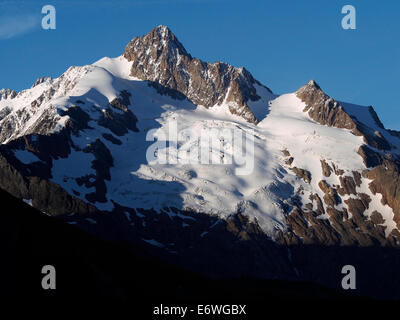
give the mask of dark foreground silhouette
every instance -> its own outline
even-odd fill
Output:
[[[1,293],[2,301],[33,302],[61,302],[68,305],[74,302],[101,305],[100,301],[122,304],[150,314],[153,307],[159,304],[172,304],[251,303],[259,305],[268,304],[274,301],[292,301],[324,299],[360,300],[361,298],[309,283],[254,279],[227,279],[221,280],[209,278],[166,264],[147,254],[142,250],[120,244],[108,243],[98,239],[73,226],[39,212],[25,203],[0,190],[0,198],[2,204],[0,234],[2,258],[1,271],[2,278]],[[44,265],[53,265],[56,270],[56,290],[44,290],[40,284],[44,275],[40,272]]]

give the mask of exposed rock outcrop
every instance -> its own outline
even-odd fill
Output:
[[[122,136],[126,134],[129,130],[136,132],[138,131],[136,124],[138,120],[132,111],[128,108],[131,104],[130,99],[130,94],[126,91],[121,91],[120,96],[111,101],[109,105],[104,110],[103,108],[102,114],[98,122],[100,125],[111,130],[114,134],[118,136]],[[114,111],[113,109],[117,109],[119,111]]]
[[[42,171],[43,176],[33,176],[31,172],[35,164],[28,166],[24,165],[22,169],[16,158],[15,160],[5,147],[0,149],[0,188],[6,190],[13,195],[21,199],[31,199],[34,207],[42,211],[51,215],[60,215],[70,213],[91,213],[99,211],[95,207],[83,201],[72,196],[57,184],[48,180],[46,173]],[[36,171],[37,175],[40,172]]]
[[[325,180],[321,180],[318,184],[320,188],[324,193],[324,202],[325,202],[327,206],[334,207],[339,204],[341,200],[337,193],[337,191],[336,189],[331,187]]]
[[[310,172],[306,170],[301,168],[294,167],[289,170],[291,170],[300,178],[304,180],[305,182],[310,183],[312,178]]]
[[[53,79],[50,77],[39,77],[34,83],[32,86],[32,88],[33,88],[45,82],[49,82],[50,83]]]
[[[17,96],[17,92],[13,90],[9,89],[0,89],[0,100],[5,99],[12,99],[16,97]]]
[[[338,190],[338,191],[341,196],[354,194],[352,195],[357,195],[356,187],[356,183],[353,178],[354,177],[348,176],[340,176],[339,178],[341,186]]]
[[[111,180],[110,172],[110,168],[114,165],[114,161],[112,155],[108,149],[100,139],[96,139],[94,143],[89,144],[83,151],[87,153],[92,153],[96,159],[91,162],[91,167],[96,171],[96,175],[93,182],[88,187],[94,186],[96,191],[92,193],[86,194],[86,199],[91,202],[106,202],[107,200],[105,195],[107,190],[105,180]]]
[[[297,90],[296,94],[306,105],[303,112],[308,112],[310,118],[319,123],[324,125],[351,130],[354,135],[363,136],[365,142],[375,148],[382,150],[390,150],[391,148],[389,143],[379,131],[374,131],[348,114],[340,103],[335,100],[324,93],[317,83],[313,79],[304,86]],[[377,118],[376,114],[372,107],[368,108],[373,118]],[[383,131],[384,129],[382,123],[378,119],[377,124]]]
[[[245,68],[236,68],[228,64],[221,62],[212,63],[204,62],[190,55],[172,32],[166,26],[158,26],[144,36],[135,38],[125,47],[124,57],[132,63],[130,75],[144,80],[148,80],[182,94],[197,105],[202,105],[208,108],[220,104],[225,101],[229,106],[231,113],[243,117],[248,121],[254,123],[258,121],[246,102],[259,100],[255,85],[262,86]]]
[[[382,195],[382,204],[390,206],[393,210],[394,216],[394,220],[397,224],[398,228],[400,228],[400,163],[393,161],[383,158],[381,164],[369,171],[364,171],[364,177],[374,180],[368,185],[373,193],[374,194],[378,193]]]
[[[322,168],[323,175],[326,177],[329,177],[331,174],[333,170],[328,163],[324,160],[320,160]]]

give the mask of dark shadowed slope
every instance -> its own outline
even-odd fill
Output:
[[[3,206],[1,211],[2,221],[0,235],[1,239],[2,263],[1,273],[3,277],[0,295],[4,298],[13,298],[17,301],[75,301],[90,301],[108,297],[113,301],[119,301],[134,306],[154,303],[207,301],[209,303],[219,301],[229,302],[262,301],[270,299],[350,298],[332,290],[306,283],[296,283],[250,279],[214,280],[202,277],[190,272],[167,265],[147,255],[139,250],[101,241],[59,220],[45,216],[28,205],[0,190],[0,196]],[[46,291],[41,288],[41,267],[47,264],[54,265],[57,273],[57,290]]]

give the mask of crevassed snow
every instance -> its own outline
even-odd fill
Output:
[[[93,129],[82,130],[79,137],[72,136],[74,144],[82,148],[100,138],[113,155],[114,165],[110,170],[111,180],[106,180],[108,202],[94,204],[100,209],[109,210],[113,208],[112,200],[124,206],[162,211],[165,207],[174,207],[226,217],[234,212],[240,212],[257,221],[266,233],[273,237],[286,228],[283,208],[296,195],[305,203],[309,202],[309,195],[316,192],[323,197],[318,185],[319,180],[326,180],[330,184],[340,184],[335,174],[328,178],[323,176],[320,161],[333,162],[347,173],[366,169],[357,151],[363,140],[346,130],[324,126],[312,121],[303,110],[305,106],[293,93],[276,97],[262,86],[256,86],[260,100],[247,104],[260,122],[256,125],[246,122],[243,118],[231,114],[227,103],[207,109],[187,101],[175,100],[166,95],[162,96],[144,82],[129,76],[130,64],[124,57],[102,59],[89,66],[69,68],[61,80],[56,78],[51,84],[45,83],[18,95],[18,105],[29,104],[32,99],[40,95],[40,91],[55,83],[61,84],[53,98],[39,108],[67,109],[79,99],[85,102],[81,107],[92,119],[89,124]],[[98,125],[97,121],[102,109],[123,90],[127,90],[131,95],[131,110],[137,116],[139,132],[130,132],[120,137],[122,145],[116,145],[102,137],[103,133],[111,134],[110,130]],[[218,141],[223,146],[224,158],[218,149],[196,141],[189,145],[184,142],[157,149],[157,156],[167,152],[178,155],[181,162],[176,164],[159,164],[147,160],[146,153],[155,141],[145,141],[149,130],[156,129],[154,136],[160,138],[163,131],[167,132],[176,123],[180,132],[189,131],[206,135],[213,141]],[[88,153],[73,151],[68,158],[55,160],[52,172],[54,181],[71,193],[77,191],[83,200],[86,194],[95,191],[78,185],[75,179],[96,172],[90,167],[94,157]],[[234,162],[226,164],[226,159],[238,153],[238,148],[220,137],[221,130],[230,130],[238,129],[254,141],[254,169],[247,175],[236,175],[236,169],[242,167]],[[292,166],[308,170],[312,176],[311,186],[298,178],[284,164],[283,149],[289,150],[294,159]],[[191,163],[189,155],[185,151],[190,147],[195,147],[202,151],[207,150],[214,163],[210,164]],[[373,200],[370,209],[376,208],[384,215],[388,228],[393,227],[390,209],[379,206],[377,197],[372,197],[371,193],[363,189]],[[63,117],[59,121],[61,126],[69,118]],[[6,106],[4,101],[0,101],[0,110]],[[144,240],[154,245],[156,240]],[[171,219],[176,215],[169,211]],[[195,218],[181,215],[187,219]],[[137,212],[138,217],[145,216]]]
[[[138,125],[140,132],[131,132],[119,138],[123,144],[119,146],[102,139],[114,157],[114,166],[110,169],[112,181],[106,181],[108,202],[104,204],[95,204],[101,209],[113,209],[111,199],[123,205],[160,210],[165,207],[177,207],[218,214],[223,217],[239,210],[257,219],[273,233],[276,228],[283,228],[283,215],[278,203],[271,202],[269,195],[274,194],[268,188],[268,184],[275,183],[276,168],[269,164],[266,152],[265,138],[261,136],[257,127],[249,124],[241,118],[224,112],[215,112],[217,108],[225,109],[224,105],[208,109],[195,106],[187,101],[178,101],[166,96],[159,96],[153,88],[149,88],[145,82],[134,80],[124,83],[125,89],[131,93],[132,109],[139,120]],[[151,164],[146,161],[146,151],[154,142],[145,140],[148,130],[158,128],[168,128],[173,122],[177,123],[180,130],[189,128],[199,132],[205,132],[217,139],[217,133],[211,129],[230,129],[239,128],[256,136],[256,155],[255,171],[250,177],[240,177],[235,174],[236,163],[226,165],[216,164],[183,164],[171,165]],[[75,163],[88,163],[90,159],[79,159],[90,155],[73,153],[77,159],[69,158],[55,161],[55,181],[66,186],[68,190],[76,190],[85,194],[83,188],[79,189],[74,179],[82,174],[90,172],[90,167],[82,168],[82,172],[73,173]],[[111,97],[107,97],[107,87],[117,84],[121,80],[115,79],[110,80],[110,75],[100,71],[99,76],[103,76],[107,79],[101,82],[105,87],[90,89],[87,80],[81,80],[73,91],[84,93],[79,100],[95,102],[100,106]],[[89,123],[95,130],[85,130],[77,137],[72,137],[74,144],[82,148],[101,137],[101,133],[111,133],[108,129],[98,125],[94,120]],[[96,112],[86,104],[82,107],[96,120]],[[216,152],[212,152],[210,157],[219,156]],[[290,197],[290,191],[284,195]],[[280,202],[277,196],[274,201]],[[78,99],[75,94],[72,99]],[[264,107],[268,110],[267,102]],[[169,147],[171,152],[175,148]],[[267,170],[270,165],[272,170]]]
[[[257,102],[249,102],[249,106],[261,122],[256,126],[229,112],[229,107],[226,103],[209,109],[193,105],[187,101],[177,101],[165,96],[160,96],[144,82],[133,80],[122,83],[117,79],[109,79],[110,75],[102,73],[107,80],[93,92],[89,93],[92,100],[104,105],[103,97],[107,95],[109,85],[122,86],[131,93],[132,109],[139,120],[138,125],[140,132],[136,133],[131,132],[120,138],[123,143],[120,147],[108,141],[103,141],[112,153],[115,163],[111,170],[112,181],[107,181],[107,199],[116,201],[123,205],[160,210],[165,207],[175,207],[216,214],[223,218],[235,212],[240,212],[256,219],[266,233],[273,237],[277,235],[278,231],[285,228],[282,205],[301,189],[300,198],[306,203],[311,192],[317,192],[322,199],[323,194],[317,185],[319,181],[325,179],[331,184],[339,184],[338,178],[333,175],[327,179],[322,174],[320,160],[332,161],[340,168],[346,171],[365,169],[362,159],[356,152],[363,142],[361,137],[354,136],[350,131],[320,125],[312,121],[303,110],[305,106],[293,93],[274,98],[264,87],[257,88],[257,93],[263,98]],[[249,175],[239,176],[235,174],[236,164],[165,164],[149,163],[144,155],[154,141],[145,141],[148,130],[157,128],[166,132],[175,122],[181,130],[189,129],[199,133],[205,133],[214,140],[219,138],[217,130],[238,128],[254,137],[254,169]],[[311,186],[300,180],[282,164],[282,149],[289,149],[294,159],[293,166],[309,170],[312,175]],[[87,130],[78,138],[74,137],[74,142],[83,147],[89,141],[93,141],[108,130],[91,121],[94,131]],[[178,152],[184,146],[170,146],[158,152]],[[233,154],[239,151],[226,144],[224,152]],[[102,209],[112,209],[112,202],[97,205]],[[212,149],[211,158],[215,160],[220,154]],[[200,150],[205,147],[198,143]],[[114,69],[111,74],[119,74]],[[180,159],[186,155],[180,153]],[[108,67],[103,62],[102,67]]]
[[[284,95],[272,101],[270,106],[266,105],[269,115],[257,126],[247,123],[242,119],[224,112],[215,112],[215,108],[223,109],[224,105],[209,109],[197,108],[183,101],[181,106],[172,106],[170,101],[161,102],[164,97],[153,100],[154,93],[147,93],[148,89],[136,83],[132,92],[135,114],[142,120],[138,123],[143,131],[126,135],[122,138],[123,146],[117,146],[107,141],[104,141],[116,160],[115,166],[111,170],[113,180],[107,183],[108,197],[124,205],[130,205],[134,203],[139,207],[160,209],[166,206],[173,206],[216,214],[225,217],[233,212],[241,212],[257,220],[268,234],[273,235],[280,229],[285,229],[282,202],[291,198],[301,186],[305,191],[304,202],[308,202],[308,195],[315,190],[319,190],[318,181],[323,180],[320,159],[332,160],[341,168],[346,170],[364,169],[362,160],[356,152],[363,140],[347,131],[323,126],[313,122],[302,112],[304,105],[294,94]],[[156,127],[168,128],[175,120],[182,130],[186,128],[207,132],[211,137],[218,138],[211,128],[230,129],[238,127],[255,136],[254,159],[254,170],[249,176],[241,176],[235,175],[236,164],[184,164],[164,165],[147,163],[144,156],[149,143],[145,141],[146,130]],[[313,177],[311,186],[301,181],[281,165],[283,149],[289,149],[295,159],[294,165],[309,170]],[[342,149],[338,152],[337,143],[342,144]],[[101,132],[104,128],[96,127],[95,130]],[[105,204],[103,209],[110,209],[109,204]],[[125,156],[132,153],[132,157]]]
[[[265,133],[269,138],[270,143],[267,148],[273,151],[276,156],[281,155],[281,150],[288,149],[294,159],[292,166],[308,170],[312,176],[311,185],[303,184],[304,194],[299,194],[304,203],[309,202],[309,197],[311,192],[317,193],[322,200],[324,194],[318,185],[319,181],[325,180],[331,185],[340,184],[339,179],[336,175],[332,175],[328,178],[323,175],[320,160],[325,160],[329,163],[333,163],[346,172],[365,169],[362,159],[357,153],[359,146],[363,144],[362,138],[353,135],[350,131],[321,125],[311,120],[303,110],[306,105],[293,94],[284,94],[271,102],[271,113],[266,119],[259,123],[259,127],[263,128]],[[296,181],[292,181],[292,185],[296,185]]]

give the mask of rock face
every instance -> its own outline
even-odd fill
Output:
[[[352,246],[393,246],[397,247],[400,243],[400,234],[396,228],[388,232],[386,222],[381,213],[375,210],[368,215],[371,203],[370,196],[360,191],[364,178],[372,180],[368,186],[373,195],[382,194],[382,204],[387,205],[393,210],[394,216],[393,220],[399,225],[399,201],[398,197],[399,179],[399,165],[391,153],[384,155],[373,150],[367,143],[359,148],[358,152],[368,170],[360,171],[345,171],[333,162],[325,159],[320,160],[322,176],[328,179],[320,180],[317,184],[322,194],[312,193],[308,201],[298,202],[291,211],[289,210],[286,220],[288,231],[281,234],[280,242],[290,245],[309,244]],[[341,106],[326,95],[315,82],[311,81],[307,86],[300,89],[297,94],[306,104],[305,112],[311,111],[310,117],[324,125],[356,130],[358,125],[345,111]],[[292,166],[292,162],[296,161],[289,149],[282,150],[285,164],[301,179],[308,183],[312,183],[311,175],[307,170]],[[386,131],[376,115],[372,117],[382,130]],[[320,219],[323,215],[330,217],[326,220]],[[326,181],[339,181],[339,185]],[[299,190],[297,194],[301,195],[305,191]]]
[[[234,114],[244,117],[247,121],[254,123],[258,120],[248,106],[248,101],[256,101],[260,99],[257,93],[255,85],[262,86],[245,68],[236,68],[228,64],[221,62],[212,63],[204,62],[190,55],[172,32],[166,26],[159,26],[144,36],[135,38],[125,47],[124,56],[127,60],[132,62],[131,75],[143,80],[148,80],[172,90],[168,93],[178,98],[176,92],[181,94],[181,98],[186,97],[197,105],[202,105],[209,108],[215,105],[221,105],[224,101],[229,104],[230,111]]]
[[[324,159],[320,159],[322,175],[327,178],[334,176],[340,183],[332,185],[324,180],[319,181],[318,185],[323,194],[322,200],[318,194],[311,194],[309,203],[302,203],[287,215],[288,232],[281,235],[281,242],[288,244],[296,245],[300,243],[309,244],[340,245],[349,246],[393,246],[397,247],[400,243],[400,232],[395,228],[388,233],[387,227],[383,225],[386,221],[382,216],[381,212],[374,210],[369,217],[366,213],[370,210],[371,197],[359,190],[365,178],[369,179],[368,186],[373,195],[382,194],[381,205],[387,205],[393,210],[393,218],[387,217],[385,219],[393,219],[398,229],[400,218],[400,174],[400,162],[390,153],[383,153],[372,149],[367,143],[359,148],[358,152],[368,170],[346,172],[333,163]],[[319,103],[327,105],[323,94],[319,91],[317,95],[324,98],[319,99],[315,106],[316,110],[322,110],[319,115],[312,113],[318,120],[325,119],[323,124],[331,126],[345,126],[349,117],[340,106],[334,104],[330,106],[336,110],[320,108]],[[304,169],[290,168],[300,177],[305,178],[300,173]],[[329,216],[328,220],[321,220],[317,218],[325,214]],[[290,157],[290,150],[283,150],[285,157]],[[353,128],[350,125],[347,129]],[[343,121],[339,119],[348,119]]]
[[[130,99],[130,95],[127,91],[122,91],[119,97],[110,102],[109,106],[104,110],[99,122],[100,125],[111,130],[114,134],[118,136],[122,136],[128,132],[129,130],[134,131],[138,131],[136,124],[138,120],[131,110],[128,108],[131,104]],[[113,110],[115,109],[120,111]]]
[[[398,227],[400,227],[400,162],[386,157],[377,155],[380,159],[378,165],[372,169],[363,173],[365,177],[372,180],[369,186],[374,195],[375,194],[378,193],[382,195],[382,204],[390,206],[393,210],[394,216],[394,220],[397,224]]]
[[[91,213],[99,211],[90,204],[71,195],[63,188],[50,180],[52,163],[54,158],[65,157],[70,153],[69,136],[65,131],[56,135],[39,137],[34,140],[32,136],[23,137],[13,141],[7,145],[0,145],[0,188],[6,190],[14,196],[23,199],[30,199],[34,207],[50,215],[60,215],[68,213]],[[14,152],[22,149],[30,150],[38,156],[38,161],[31,164],[25,164],[15,157]]]
[[[390,144],[386,138],[388,135],[399,136],[391,130],[386,130],[371,106],[367,109],[378,130],[369,127],[348,113],[342,105],[324,93],[315,81],[311,80],[308,84],[299,89],[296,94],[305,104],[304,112],[307,112],[311,119],[323,125],[350,130],[355,135],[363,137],[365,144],[359,148],[358,153],[368,169],[363,171],[352,171],[350,175],[335,164],[324,159],[320,159],[322,175],[327,178],[337,177],[340,185],[331,185],[325,180],[319,181],[318,186],[324,194],[322,198],[317,194],[310,195],[310,203],[304,203],[290,213],[287,218],[289,232],[282,235],[282,241],[290,244],[305,243],[315,243],[348,245],[373,246],[378,244],[384,246],[398,246],[400,239],[398,230],[394,229],[389,234],[383,225],[385,221],[381,213],[375,210],[367,218],[366,213],[369,209],[371,201],[370,196],[359,191],[363,178],[371,179],[368,186],[373,195],[378,194],[382,195],[381,205],[388,205],[393,211],[393,219],[399,227],[400,218],[399,193],[399,164],[395,154],[389,153],[383,154],[380,150],[397,150],[395,146]],[[330,220],[324,221],[315,218],[326,213]],[[284,150],[285,157],[290,157],[290,150]],[[289,168],[298,172],[301,170],[297,168]],[[294,159],[285,163],[290,165]]]
[[[363,136],[365,142],[375,148],[382,150],[390,150],[391,147],[388,141],[384,138],[380,132],[373,131],[365,125],[357,120],[352,118],[346,111],[341,104],[323,92],[319,85],[313,80],[311,80],[304,86],[299,89],[296,94],[306,105],[304,111],[315,121],[321,124],[329,126],[351,130],[354,135]],[[377,123],[380,128],[384,130],[383,126],[372,107],[369,107],[369,111],[374,119],[378,119]]]
[[[45,105],[52,99],[56,97],[62,97],[70,90],[74,88],[79,78],[84,74],[88,72],[89,67],[70,67],[66,72],[54,81],[49,77],[40,78],[36,81],[33,87],[33,92],[29,90],[25,90],[16,95],[16,93],[8,93],[8,96],[14,98],[3,101],[6,106],[0,110],[0,143],[4,143],[20,137],[26,135],[34,133],[44,135],[50,134],[60,129],[63,125],[59,111],[61,111],[53,104]],[[36,91],[38,86],[42,86],[40,90]]]
[[[5,99],[12,99],[16,97],[17,96],[17,92],[13,90],[9,89],[0,89],[0,100]]]
[[[352,130],[356,127],[354,122],[348,114],[344,110],[342,106],[336,101],[324,93],[319,86],[313,79],[304,86],[298,90],[296,94],[306,105],[304,112],[307,112],[311,118],[319,123],[330,126]]]
[[[305,182],[310,183],[311,181],[311,173],[306,170],[300,168],[294,167],[290,169],[297,175],[295,176],[297,176],[305,181]],[[292,162],[290,161],[286,162],[289,164]]]
[[[328,163],[324,160],[319,160],[321,161],[322,171],[324,176],[326,177],[330,177],[331,174],[333,170]]]
[[[331,187],[325,180],[321,180],[319,183],[320,190],[321,189],[324,193],[324,201],[328,206],[333,207],[334,207],[340,203],[340,198],[338,197],[337,190]]]
[[[52,80],[52,78],[50,77],[41,77],[37,79],[32,86],[32,88],[33,88],[45,82],[51,82]]]

